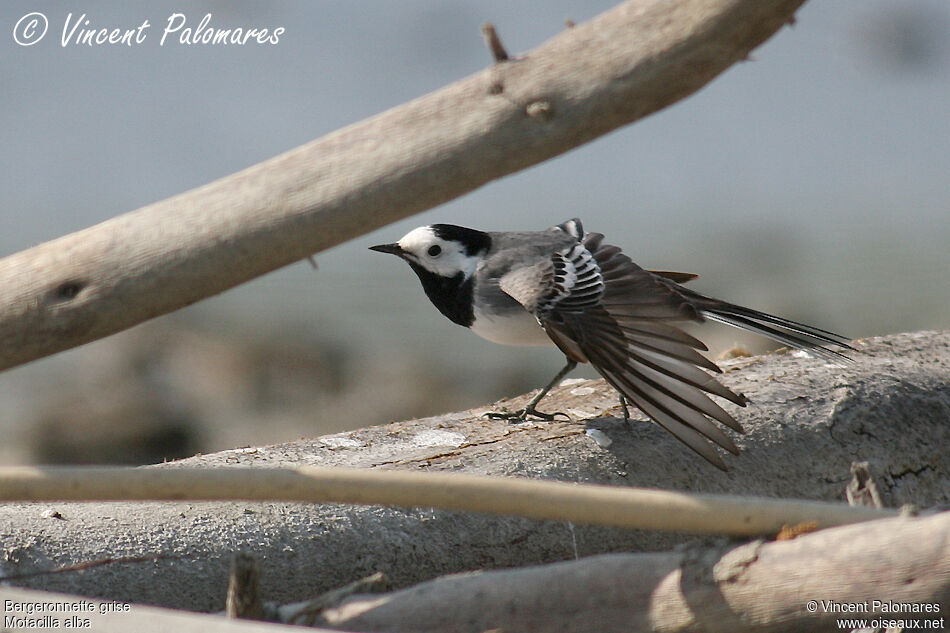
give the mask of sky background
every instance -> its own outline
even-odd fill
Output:
[[[394,241],[414,226],[443,221],[491,230],[533,230],[579,215],[587,229],[602,232],[645,267],[699,272],[698,290],[857,337],[950,326],[950,105],[950,4],[943,0],[812,0],[798,13],[796,27],[783,29],[753,54],[753,61],[736,65],[687,100],[567,154],[483,187],[457,200],[318,255],[319,271],[298,263],[163,319],[170,323],[201,323],[218,330],[332,341],[360,356],[390,355],[407,365],[455,368],[462,380],[473,363],[483,372],[528,365],[545,375],[561,365],[557,352],[496,347],[450,324],[427,302],[408,266],[365,249],[372,244]],[[489,0],[370,2],[285,1],[170,2],[4,2],[0,6],[0,200],[0,257],[214,180],[466,76],[491,63],[478,29],[493,21],[510,53],[528,51],[564,28],[565,18],[581,22],[613,6],[613,0],[553,0],[515,3]],[[182,12],[191,28],[211,12],[211,28],[285,28],[278,44],[213,47],[158,42],[169,15]],[[135,28],[147,19],[151,24],[146,41],[133,47],[60,45],[67,14],[86,15],[90,28]],[[70,374],[105,342],[0,375],[0,395],[45,371]],[[29,47],[17,45],[13,29],[22,15],[43,12],[50,26],[43,40]],[[713,326],[708,337],[719,347],[753,339]],[[494,385],[489,394],[506,396],[504,385]],[[436,408],[459,408],[450,400]]]

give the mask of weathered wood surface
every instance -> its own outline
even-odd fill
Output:
[[[830,529],[784,541],[697,545],[681,551],[647,554],[608,554],[575,561],[521,569],[449,576],[394,593],[355,597],[315,618],[316,624],[354,631],[401,633],[479,633],[490,630],[587,633],[668,632],[701,631],[705,633],[813,633],[851,630],[836,623],[840,618],[886,618],[890,620],[950,622],[950,511],[932,517],[887,519]],[[892,604],[934,605],[936,610],[921,612],[893,612]],[[922,625],[917,630],[944,628]]]
[[[337,465],[366,468],[455,471],[710,492],[843,501],[852,461],[868,461],[885,505],[896,507],[910,502],[926,508],[950,502],[950,332],[922,332],[856,341],[855,363],[843,368],[786,353],[724,362],[724,383],[751,398],[747,409],[729,406],[748,432],[737,440],[744,454],[727,458],[730,472],[718,472],[656,426],[639,419],[626,426],[619,418],[615,396],[599,381],[574,382],[554,390],[549,406],[572,413],[573,422],[510,424],[481,417],[486,408],[375,427],[274,446],[231,450],[155,467],[248,465],[257,466]],[[261,561],[263,598],[282,603],[305,599],[381,570],[400,588],[455,571],[527,565],[615,551],[661,551],[687,539],[682,536],[440,511],[278,503],[162,503],[73,503],[3,504],[0,508],[0,575],[24,574],[109,558],[163,554],[171,557],[139,563],[116,563],[77,572],[21,578],[14,584],[70,593],[203,610],[223,610],[229,562],[234,551],[249,551]],[[587,430],[600,430],[612,443],[599,445]]]

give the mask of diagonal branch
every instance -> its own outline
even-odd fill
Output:
[[[491,181],[567,151],[682,99],[740,60],[790,20],[804,0],[630,0],[592,20],[568,29],[516,60],[502,63],[403,105],[333,133],[217,181],[0,260],[0,370],[112,334],[156,316],[181,308],[352,238],[460,196]]]

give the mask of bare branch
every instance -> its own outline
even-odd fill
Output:
[[[482,26],[482,33],[485,40],[486,44],[491,52],[496,63],[498,63],[509,60],[509,56],[502,43],[493,24],[487,23]]]
[[[460,196],[489,182],[562,153],[667,106],[696,91],[784,26],[804,0],[630,0],[586,23],[564,30],[514,63],[498,64],[449,86],[209,184],[0,260],[0,370],[112,334],[151,318],[188,305],[357,236]]]
[[[181,558],[176,556],[161,554],[156,555],[116,557],[110,557],[77,564],[42,570],[0,576],[0,582],[17,581],[35,577],[86,571],[97,567],[109,565],[152,562],[160,560],[172,560]]]
[[[253,556],[245,552],[238,552],[232,558],[229,576],[225,613],[230,618],[252,619],[257,620],[263,619],[264,608],[260,592],[260,572],[258,563]]]
[[[320,619],[323,612],[337,607],[348,598],[356,594],[379,593],[383,591],[383,587],[388,584],[383,572],[376,572],[369,576],[350,583],[345,586],[325,593],[311,600],[291,605],[269,605],[274,616],[273,620],[301,626],[313,626]]]
[[[411,508],[422,507],[569,521],[574,523],[702,534],[727,534],[743,536],[776,535],[784,526],[812,522],[820,528],[896,515],[896,511],[822,502],[719,495],[693,494],[652,489],[591,485],[450,473],[407,472],[304,466],[296,468],[178,468],[163,470],[120,467],[0,467],[0,501],[201,500],[238,500],[373,504]]]

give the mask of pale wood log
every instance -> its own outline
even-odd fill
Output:
[[[533,519],[564,520],[580,524],[704,534],[726,534],[740,536],[776,535],[784,526],[805,523],[825,527],[875,519],[895,514],[892,510],[804,500],[788,500],[732,495],[706,495],[654,489],[621,487],[449,473],[370,470],[356,468],[303,466],[295,468],[178,468],[163,470],[117,467],[0,467],[0,501],[279,501],[321,503],[348,503],[415,508],[428,508],[516,516]]]
[[[651,113],[693,93],[788,23],[804,0],[630,0],[588,22],[566,30],[522,57],[505,61],[444,88],[217,181],[0,260],[0,370],[88,342],[190,304],[379,227],[450,200],[495,179],[550,158]]]
[[[935,630],[944,630],[950,607],[950,511],[926,518],[900,517],[825,530],[786,541],[690,547],[684,551],[648,554],[612,554],[530,568],[444,577],[394,593],[351,598],[338,608],[326,610],[316,624],[348,630],[427,633],[479,633],[487,630],[588,633],[669,632],[740,633],[849,631],[836,623],[837,618],[944,619]],[[889,613],[873,601],[935,605],[936,613]],[[835,605],[857,605],[859,612],[841,612]],[[295,604],[281,608],[288,617],[300,610]]]

